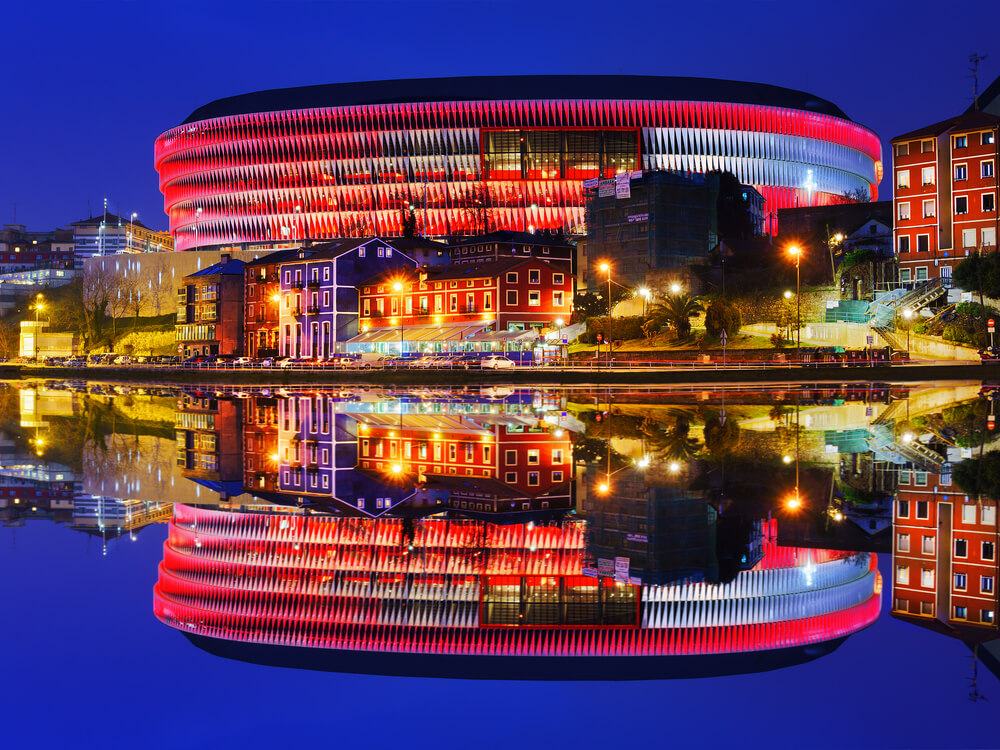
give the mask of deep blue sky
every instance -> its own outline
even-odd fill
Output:
[[[124,214],[136,210],[147,225],[167,228],[151,156],[155,136],[182,121],[194,108],[216,98],[267,88],[357,80],[445,75],[553,73],[618,73],[703,76],[757,81],[802,89],[837,103],[851,117],[887,138],[958,112],[971,101],[967,58],[972,52],[992,53],[983,66],[983,87],[1000,73],[1000,51],[996,45],[1000,6],[993,0],[966,2],[954,19],[945,3],[918,0],[887,2],[744,1],[700,0],[690,3],[617,0],[408,2],[323,2],[97,2],[24,0],[5,4],[1,12],[0,77],[5,105],[0,124],[0,223],[12,221],[15,202],[18,221],[38,230],[85,217],[89,202],[96,213],[105,194]]]
[[[202,652],[152,616],[152,595],[166,527],[160,525],[141,531],[136,542],[116,542],[102,559],[98,542],[79,533],[41,520],[20,529],[0,528],[0,633],[4,646],[0,704],[5,707],[3,747],[142,748],[209,748],[296,747],[311,739],[350,747],[437,748],[468,746],[479,748],[746,747],[795,748],[942,747],[995,747],[1000,681],[982,669],[979,688],[989,701],[968,702],[969,652],[958,642],[886,616],[889,586],[883,596],[883,615],[871,628],[851,636],[838,651],[808,664],[764,674],[700,680],[622,683],[520,683],[392,678],[276,669],[221,659]],[[888,554],[879,558],[883,577],[892,570]]]

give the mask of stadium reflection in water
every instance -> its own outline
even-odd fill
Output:
[[[178,460],[186,477],[220,494],[219,506],[175,505],[154,599],[156,617],[211,653],[264,664],[382,674],[534,679],[625,679],[687,677],[759,671],[800,663],[828,653],[879,616],[881,582],[874,554],[779,544],[772,496],[800,490],[762,476],[759,460],[749,474],[732,451],[738,405],[725,406],[702,394],[680,394],[651,417],[648,405],[632,408],[629,395],[492,391],[484,393],[332,393],[182,394],[176,416]],[[815,404],[831,394],[794,394]],[[858,403],[867,403],[871,389],[861,389]]]

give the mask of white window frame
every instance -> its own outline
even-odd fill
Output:
[[[902,221],[909,220],[911,215],[910,212],[910,202],[900,202],[897,207],[897,216],[898,220]]]
[[[909,168],[904,170],[897,170],[897,189],[908,189],[910,186],[910,172]]]

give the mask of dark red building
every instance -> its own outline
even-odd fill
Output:
[[[280,339],[280,286],[279,269],[282,262],[295,259],[299,253],[299,248],[294,248],[271,253],[246,263],[244,280],[245,290],[245,308],[244,331],[245,340],[243,351],[246,355],[257,358],[278,355]]]
[[[244,263],[224,253],[220,262],[185,277],[182,286],[178,288],[178,303],[176,337],[179,353],[184,356],[221,354],[228,355],[240,353],[243,345],[244,307]]]

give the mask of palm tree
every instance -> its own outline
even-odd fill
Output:
[[[683,339],[690,335],[691,329],[690,318],[703,311],[703,307],[696,297],[686,294],[663,295],[661,301],[654,304],[650,309],[648,314],[655,328],[658,329],[664,325],[669,325],[674,328],[678,339]]]

